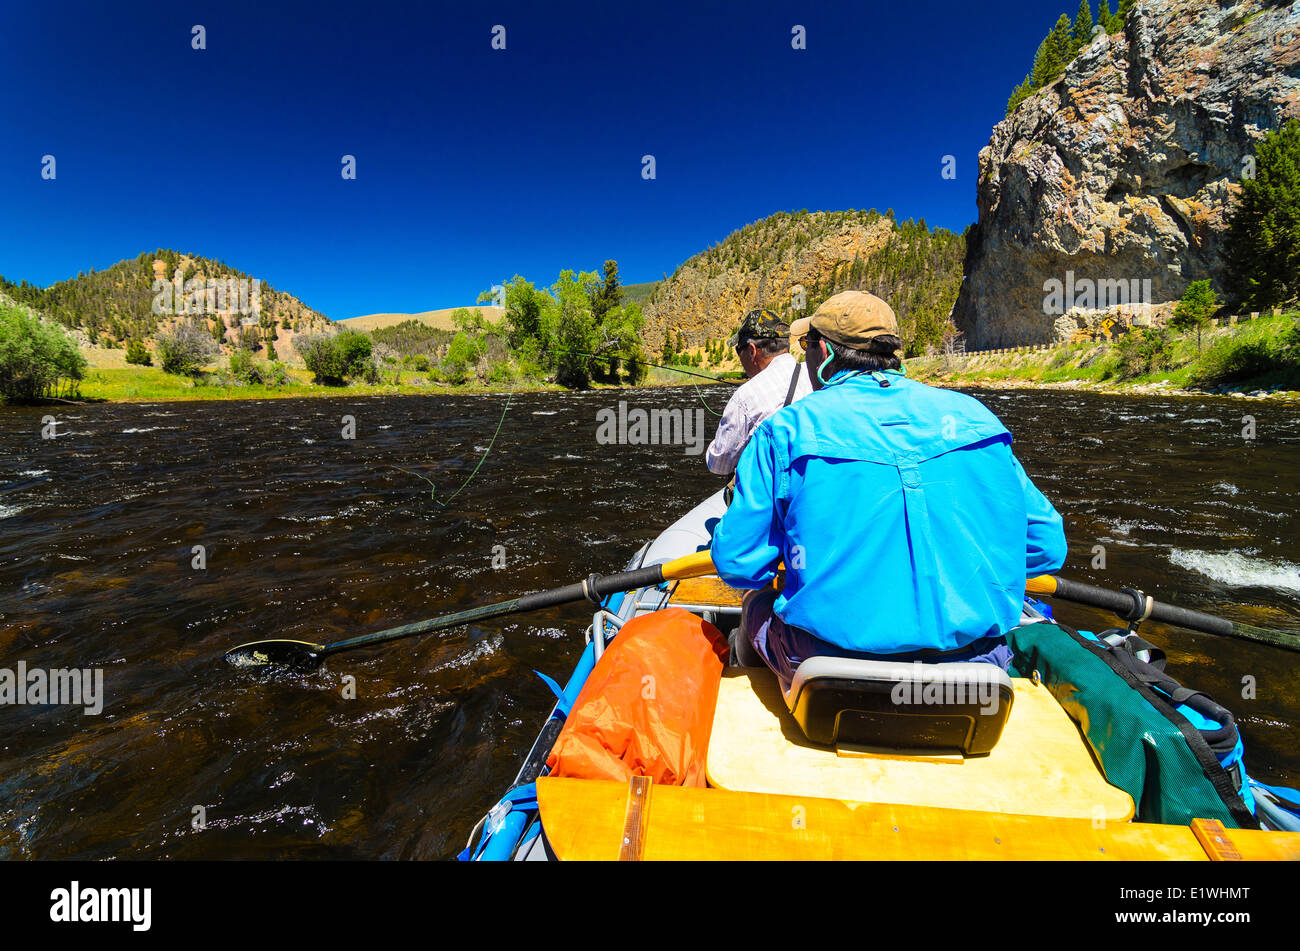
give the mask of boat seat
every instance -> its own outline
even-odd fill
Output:
[[[989,663],[959,662],[934,664],[879,661],[818,655],[803,662],[796,671],[786,702],[796,721],[809,740],[822,745],[921,753],[947,752],[973,756],[988,755],[999,740],[1013,704],[1014,692],[1010,677],[1001,669]]]
[[[706,759],[708,785],[725,790],[1011,814],[1126,821],[1134,816],[1134,802],[1125,791],[1108,784],[1079,729],[1046,686],[1021,678],[1012,678],[1015,702],[1000,740],[987,757],[933,752],[927,755],[864,750],[844,745],[830,747],[810,741],[789,710],[777,676],[765,667],[723,669]]]

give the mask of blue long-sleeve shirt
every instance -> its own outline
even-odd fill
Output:
[[[1027,477],[1011,449],[1011,434],[981,402],[960,393],[930,387],[892,372],[877,377],[841,371],[823,388],[775,414],[757,429],[738,463],[734,500],[714,531],[711,553],[720,577],[737,588],[760,588],[772,581],[779,561],[786,563],[785,587],[773,606],[782,620],[848,650],[888,653],[925,649],[954,650],[982,637],[1002,634],[1019,624],[1026,578],[1060,569],[1067,554],[1061,517]]]

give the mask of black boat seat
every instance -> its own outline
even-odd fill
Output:
[[[1010,712],[1014,695],[1011,679],[1000,667],[985,663],[961,662],[934,664],[889,662],[818,655],[803,662],[797,669],[786,700],[791,713],[809,740],[824,745],[912,753],[959,752],[968,757],[988,754],[998,742]]]

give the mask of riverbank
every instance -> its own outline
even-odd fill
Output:
[[[503,382],[452,384],[417,373],[403,374],[405,381],[370,384],[358,382],[343,386],[327,386],[311,382],[311,374],[303,368],[286,367],[289,381],[281,385],[252,384],[224,381],[213,373],[196,378],[169,374],[156,367],[100,367],[89,370],[80,387],[80,398],[88,402],[130,403],[136,402],[211,401],[316,397],[421,395],[454,396],[496,394],[511,392],[564,392],[565,388],[550,382],[531,380]],[[670,387],[687,385],[693,380],[701,385],[713,385],[708,381],[653,367],[648,377],[636,387]],[[634,388],[629,385],[593,384],[593,389],[620,390]]]
[[[908,375],[935,386],[995,389],[1033,389],[1078,390],[1121,395],[1165,395],[1186,396],[1229,395],[1248,398],[1300,401],[1300,315],[1290,314],[1258,319],[1245,324],[1204,330],[1198,343],[1196,331],[1181,335],[1168,331],[1136,332],[1114,341],[1085,341],[1049,349],[932,356],[907,360]]]

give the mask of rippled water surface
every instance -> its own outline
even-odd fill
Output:
[[[320,673],[259,678],[223,665],[220,654],[238,642],[269,636],[328,641],[621,568],[638,547],[720,484],[683,446],[598,446],[596,412],[623,399],[641,407],[722,408],[727,389],[514,395],[491,452],[473,479],[453,498],[491,443],[507,397],[400,397],[0,408],[0,667],[103,668],[106,702],[99,717],[68,707],[0,706],[0,857],[155,858],[272,857],[446,858],[460,850],[471,827],[511,780],[551,704],[534,668],[563,681],[575,661],[589,616],[581,606],[497,621],[331,658]],[[1169,600],[1258,625],[1300,632],[1300,535],[1297,516],[1300,410],[1237,399],[1134,398],[1064,393],[986,391],[977,395],[1007,422],[1027,471],[1064,514],[1072,553],[1064,575],[1112,587],[1134,584]],[[1146,636],[1170,649],[1170,672],[1232,707],[1242,725],[1250,771],[1261,779],[1300,785],[1300,654],[1152,625]],[[1065,608],[1061,618],[1093,629],[1115,623],[1104,614]],[[41,439],[42,416],[57,416],[56,438]],[[1244,414],[1255,417],[1255,439],[1242,439]],[[356,439],[341,438],[347,415],[356,420]],[[1243,677],[1255,678],[1256,697],[1242,698]],[[194,546],[204,546],[206,569],[193,568]],[[1105,547],[1106,569],[1093,568],[1097,545]],[[200,806],[207,828],[192,828]]]

